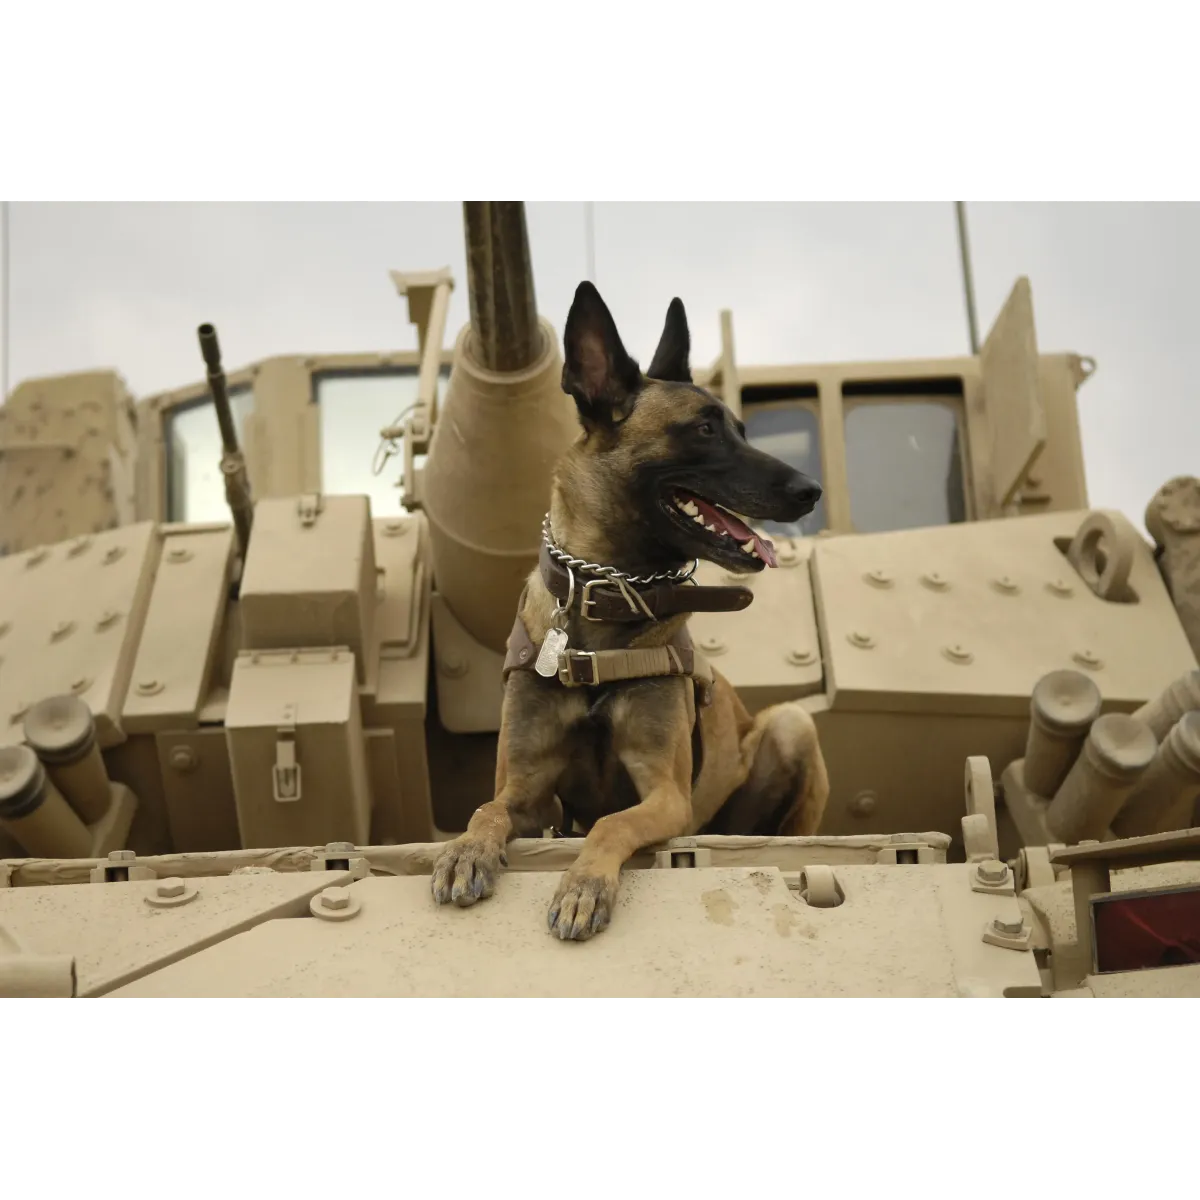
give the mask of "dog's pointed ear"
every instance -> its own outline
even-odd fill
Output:
[[[690,349],[690,337],[684,305],[677,296],[671,302],[668,308],[663,332],[647,373],[648,378],[669,382],[692,383],[689,361]]]
[[[610,426],[623,420],[629,415],[644,381],[638,363],[626,353],[611,314],[594,285],[586,280],[578,286],[567,319],[564,336],[563,390],[574,398],[583,424],[588,428],[599,425]]]

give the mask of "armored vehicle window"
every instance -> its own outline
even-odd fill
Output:
[[[752,445],[780,459],[819,482],[821,478],[821,453],[818,411],[815,403],[797,399],[790,400],[754,401],[749,394],[752,389],[743,389],[743,416],[747,439]],[[811,513],[800,521],[786,524],[771,522],[759,522],[767,533],[788,536],[810,536],[824,528],[826,523],[824,498]]]
[[[223,449],[217,416],[210,395],[169,410],[165,419],[167,515],[168,521],[191,522],[228,522],[230,518],[220,466]],[[240,444],[245,449],[245,423],[254,406],[252,387],[246,385],[227,389]]]
[[[412,368],[319,373],[314,378],[314,392],[319,411],[323,492],[331,494],[368,494],[373,516],[393,515],[401,509],[401,493],[397,485],[403,473],[403,459],[398,455],[390,457],[376,476],[373,469],[382,429],[392,424],[415,405],[418,392],[418,370]],[[441,372],[441,379],[448,377],[449,367]],[[423,458],[418,455],[414,464],[420,466]]]
[[[938,399],[845,401],[845,440],[851,516],[854,529],[859,532],[880,532],[957,523],[966,519],[958,414],[955,403]]]

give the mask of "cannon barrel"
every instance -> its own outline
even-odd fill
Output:
[[[521,202],[474,202],[464,202],[464,215],[472,348],[482,367],[499,372],[520,371],[530,366],[540,354],[542,335],[538,323],[535,290],[524,206]]]
[[[244,561],[248,545],[253,515],[253,500],[244,457],[239,446],[222,364],[219,342],[215,328],[211,323],[200,324],[197,331],[202,355],[205,363],[207,379],[219,425],[223,449],[220,467],[224,480],[226,499],[232,514],[240,553]]]
[[[465,202],[464,216],[471,323],[458,334],[451,375],[432,435],[423,480],[422,506],[428,521],[435,582],[439,596],[461,626],[476,641],[502,655],[524,581],[536,564],[543,515],[548,509],[554,464],[579,431],[574,406],[561,388],[562,360],[556,328],[537,315],[530,248],[522,202]]]

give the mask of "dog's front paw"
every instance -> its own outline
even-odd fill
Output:
[[[468,906],[493,894],[499,868],[508,864],[504,849],[493,843],[463,836],[449,843],[436,862],[432,873],[431,886],[435,901],[443,904],[451,901],[460,906]]]
[[[567,870],[548,911],[548,924],[551,932],[561,939],[586,940],[609,925],[618,888],[618,876],[599,875]]]

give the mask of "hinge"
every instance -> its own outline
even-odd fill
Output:
[[[301,769],[296,759],[295,705],[289,704],[284,707],[282,720],[277,732],[275,764],[273,770],[273,795],[276,802],[294,802],[301,799]]]
[[[314,525],[319,515],[324,509],[324,499],[320,493],[306,493],[299,496],[297,502],[297,513],[302,527],[310,527]]]

